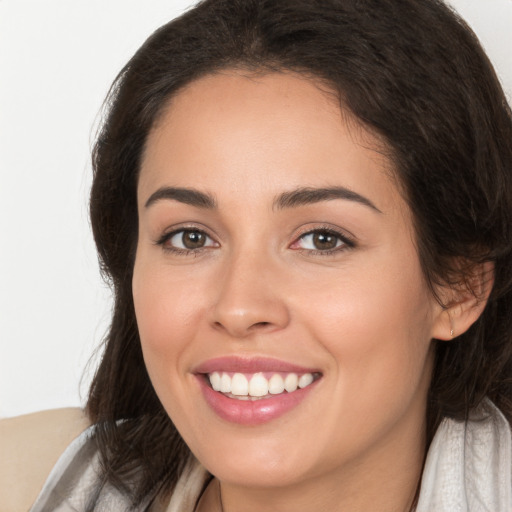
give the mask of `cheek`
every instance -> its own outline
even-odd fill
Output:
[[[183,395],[182,387],[187,368],[182,364],[196,332],[198,303],[200,291],[190,286],[185,278],[177,279],[175,272],[173,280],[165,268],[147,261],[138,255],[135,266],[132,287],[135,311],[144,360],[149,376],[157,394],[169,413],[178,414],[174,409],[174,397]]]
[[[190,376],[187,372],[188,352],[193,343],[197,331],[201,292],[198,288],[190,285],[190,279],[179,277],[180,273],[172,272],[139,254],[135,264],[132,285],[134,304],[144,361],[154,389],[167,412],[178,425],[190,412],[190,406],[180,398],[187,395],[186,386],[190,384]]]
[[[135,265],[132,289],[137,322],[143,350],[156,352],[163,356],[168,352],[170,356],[188,342],[193,335],[201,305],[200,300],[203,295],[197,286],[191,286],[191,281],[187,277],[185,271],[183,276],[177,275],[155,265],[146,264],[142,261],[138,260]]]
[[[417,262],[405,259],[398,264],[395,258],[382,259],[379,265],[363,265],[359,268],[349,268],[335,275],[328,275],[322,280],[311,280],[306,286],[308,293],[300,298],[303,313],[313,320],[322,320],[312,322],[316,328],[321,330],[326,339],[336,339],[344,346],[343,340],[347,341],[346,349],[358,351],[372,348],[376,349],[386,340],[390,342],[395,338],[398,344],[403,336],[413,341],[429,337],[431,325],[431,305],[432,299]]]
[[[429,378],[428,354],[431,343],[431,298],[416,261],[408,262],[405,258],[395,273],[390,270],[390,266],[367,267],[365,272],[346,273],[347,278],[317,287],[312,286],[302,309],[307,328],[322,345],[331,358],[331,365],[337,377],[336,396],[340,397],[338,403],[360,412],[364,419],[372,410],[380,410],[384,407],[396,410],[407,405],[417,393],[425,393]]]

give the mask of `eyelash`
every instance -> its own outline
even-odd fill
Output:
[[[181,256],[186,256],[193,255],[197,256],[200,252],[212,246],[205,246],[194,249],[185,249],[173,246],[166,245],[173,237],[181,233],[198,233],[206,237],[211,240],[214,240],[203,230],[198,228],[190,227],[182,227],[182,228],[174,230],[168,233],[164,233],[156,242],[156,245],[162,246],[163,250],[166,252],[175,254]]]
[[[321,226],[301,233],[291,245],[297,244],[300,240],[304,240],[306,236],[317,234],[323,234],[337,238],[341,243],[340,245],[333,248],[324,250],[318,249],[295,249],[300,252],[312,256],[330,256],[356,247],[355,241],[350,237],[331,227]]]
[[[324,227],[320,226],[309,230],[299,234],[295,241],[289,246],[291,247],[296,244],[301,240],[310,235],[319,234],[323,234],[337,238],[342,243],[334,248],[325,250],[317,249],[300,249],[302,248],[293,249],[301,253],[314,256],[329,256],[344,251],[355,248],[356,244],[354,240],[346,235],[330,227]],[[188,232],[193,233],[198,233],[213,241],[213,240],[204,230],[191,227],[183,227],[162,235],[155,243],[163,248],[164,251],[181,256],[197,255],[204,250],[213,246],[204,246],[194,249],[183,249],[178,247],[165,245],[174,237],[179,234]]]

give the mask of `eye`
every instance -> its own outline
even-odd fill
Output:
[[[196,229],[182,229],[165,235],[156,243],[162,246],[167,250],[182,253],[192,252],[209,247],[216,247],[219,245],[214,241],[203,231]]]
[[[313,254],[326,254],[354,247],[355,244],[345,236],[333,230],[321,229],[316,229],[303,234],[292,244],[291,248],[310,252]]]

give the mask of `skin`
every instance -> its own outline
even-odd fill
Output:
[[[139,236],[133,279],[133,294],[145,363],[159,398],[193,453],[216,478],[204,495],[198,510],[219,510],[219,491],[226,512],[326,510],[395,512],[409,509],[420,478],[424,454],[426,397],[432,369],[432,338],[448,338],[453,321],[430,294],[422,274],[414,242],[411,214],[392,177],[392,163],[377,150],[380,142],[342,111],[333,97],[312,81],[290,73],[250,76],[234,70],[202,78],[179,91],[149,135],[138,184]],[[303,402],[279,418],[255,427],[225,422],[208,407],[200,391],[194,368],[210,358],[232,355],[270,357],[322,371],[322,377]],[[300,187],[344,187],[368,199],[376,208],[348,199],[332,199],[286,208],[273,206],[276,196]],[[194,188],[215,197],[217,208],[198,207],[171,199],[160,199],[146,206],[149,197],[163,187]],[[180,244],[181,234],[160,244],[164,235],[184,227],[203,231],[208,237],[203,247],[189,253],[174,253],[172,243]],[[306,232],[327,228],[351,239],[352,247],[335,238],[337,251],[320,252]]]

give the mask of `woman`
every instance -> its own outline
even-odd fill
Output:
[[[115,306],[104,354],[90,391],[87,410],[94,425],[65,452],[32,510],[170,510],[174,511],[331,510],[427,511],[478,510],[507,511],[512,505],[510,428],[512,360],[511,322],[512,124],[510,109],[489,62],[469,28],[441,2],[418,0],[207,0],[152,35],[118,76],[107,101],[108,111],[94,150],[94,181],[91,196],[91,218],[103,272],[115,288]]]

